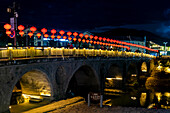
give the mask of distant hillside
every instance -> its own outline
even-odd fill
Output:
[[[158,44],[163,45],[163,43],[164,41],[169,42],[168,44],[170,47],[170,39],[168,38],[161,37],[150,32],[142,30],[129,29],[123,28],[116,28],[118,29],[114,29],[107,31],[99,33],[92,33],[95,35],[103,37],[108,37],[113,39],[122,40],[129,40],[128,36],[130,36],[130,37],[132,41],[135,40],[142,41],[144,40],[144,36],[146,36],[146,40],[148,41],[152,41]]]

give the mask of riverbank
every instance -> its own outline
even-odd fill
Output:
[[[103,106],[103,108],[100,108],[99,105],[92,105],[89,107],[88,107],[86,102],[84,101],[82,97],[75,97],[70,99],[58,101],[59,102],[54,102],[48,105],[37,108],[24,112],[25,113],[44,113],[42,112],[51,113],[170,113],[170,109],[148,109],[144,108],[128,107],[112,106]]]

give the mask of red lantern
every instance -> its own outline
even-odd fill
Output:
[[[11,31],[6,31],[6,34],[9,36],[11,33]]]
[[[48,34],[44,34],[44,37],[47,38],[48,38],[49,35]]]
[[[89,43],[89,40],[86,40],[87,43]]]
[[[19,25],[18,28],[20,31],[24,30],[25,27],[23,25]]]
[[[90,41],[91,45],[93,42],[91,39]]]
[[[107,38],[107,42],[111,41],[109,40],[111,39]]]
[[[97,42],[98,46],[100,42],[98,40]]]
[[[89,36],[86,34],[84,37],[87,39]]]
[[[85,39],[83,39],[82,42],[85,43]]]
[[[77,39],[78,38],[73,38],[73,41],[76,41]]]
[[[112,43],[113,41],[111,38],[110,42]]]
[[[62,37],[59,35],[56,37],[59,39]]]
[[[42,33],[38,33],[36,34],[39,39],[41,35],[41,34]]]
[[[34,33],[37,29],[37,28],[33,26],[29,29]]]
[[[41,32],[44,34],[48,31],[46,30],[48,29],[44,28],[40,30],[42,31]]]
[[[81,37],[85,36],[81,33],[79,35],[79,37],[83,38]]]
[[[6,24],[5,23],[4,28],[7,30],[11,29],[11,25],[10,24]]]
[[[51,32],[53,35],[57,32],[56,31],[55,29],[52,29]]]
[[[79,34],[76,32],[73,33],[74,37],[75,37]]]
[[[24,31],[20,31],[19,33],[21,36],[21,38],[24,34]]]
[[[81,38],[79,38],[78,40],[80,43],[81,39]]]
[[[100,42],[102,39],[102,37],[99,37]]]
[[[90,35],[90,39],[92,40],[93,36],[94,35]]]
[[[67,37],[65,36],[63,36],[63,39],[67,39]]]
[[[70,37],[72,34],[70,31],[66,33],[68,34],[67,35]]]
[[[70,41],[73,39],[70,37],[67,39]]]
[[[92,42],[95,44],[96,44],[96,41]]]
[[[100,42],[100,46],[101,45],[104,43]]]
[[[107,39],[104,37],[103,40],[104,41]]]
[[[32,31],[31,33],[30,31],[28,34],[30,37],[30,39],[33,35]]]
[[[54,39],[55,37],[55,35],[51,35],[51,38]]]
[[[99,38],[96,36],[93,38],[96,40]]]
[[[58,32],[61,34],[62,37],[63,35],[65,32],[62,30]]]

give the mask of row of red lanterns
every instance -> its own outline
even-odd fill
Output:
[[[96,40],[99,39],[101,42],[103,39],[104,43],[105,41],[110,42],[126,45],[137,47],[145,49],[152,51],[158,52],[157,51],[159,50],[153,50],[155,49],[148,48],[144,46],[139,45],[125,42],[111,39],[107,38],[104,37],[104,38],[96,36],[90,35],[90,36],[86,34],[87,35],[85,35],[81,33],[79,35],[80,38],[78,40],[80,42],[82,37],[83,37],[84,35],[85,39],[82,40],[83,44],[84,43],[86,38],[86,43],[87,42],[88,43],[90,43],[88,42],[93,43],[92,40],[93,37],[95,41]],[[73,39],[70,36],[73,34],[74,36],[73,41],[76,41],[77,39],[76,36],[77,38],[78,34],[77,32],[71,33],[73,32],[68,31],[70,32],[67,32],[68,37],[69,36],[68,39],[70,41]],[[11,33],[10,28],[11,30],[11,25],[9,24],[5,24],[4,27],[6,30],[6,34],[9,36]],[[30,36],[30,39],[33,35],[33,34],[37,29],[37,28],[33,26],[29,29],[32,31],[27,34]],[[23,29],[24,31],[24,27],[23,25],[19,25],[18,28],[20,31],[19,33],[22,37],[24,34]],[[60,36],[59,34],[57,37],[59,40],[61,37],[62,36],[64,37],[62,38],[64,39],[68,38],[65,36],[63,36],[66,33],[62,30],[58,32],[62,35]],[[48,34],[44,34],[48,31],[46,30],[48,29],[45,28],[41,29],[42,34],[43,32],[44,37],[48,38],[49,36]],[[52,29],[51,32],[52,33],[51,38],[54,39],[55,37],[55,35],[54,35],[57,31],[54,29]],[[41,35],[41,33],[38,33],[36,35],[39,39]],[[92,39],[90,40],[91,41],[87,40],[88,38]]]

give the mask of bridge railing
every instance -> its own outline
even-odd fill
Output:
[[[8,47],[8,48],[0,50],[0,59],[9,59],[11,60],[15,58],[26,58],[41,57],[64,56],[99,56],[116,57],[136,57],[151,58],[155,58],[155,56],[148,54],[142,53],[138,53],[122,51],[116,51],[110,50],[112,51],[107,50],[103,50],[99,49],[100,50],[94,49],[75,49],[77,48],[69,49],[63,48],[39,47],[24,47],[26,48],[20,47],[21,48]]]

